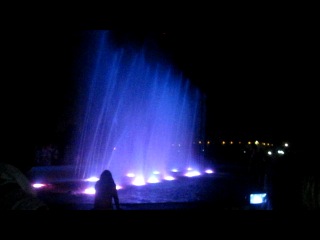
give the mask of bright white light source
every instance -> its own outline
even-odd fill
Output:
[[[201,175],[200,172],[196,171],[189,171],[183,175],[189,177],[197,176]]]
[[[82,192],[85,194],[95,194],[96,191],[95,191],[94,187],[89,187],[91,188],[87,188]]]
[[[31,185],[35,188],[41,188],[46,186],[46,184],[36,183]]]
[[[99,178],[97,177],[91,177],[84,180],[90,182],[95,182],[99,180]]]
[[[172,181],[170,180],[175,180],[175,178],[171,176],[165,176],[164,179],[167,180]]]
[[[210,169],[205,170],[205,172],[209,174],[215,173],[214,172],[214,171]]]
[[[146,184],[143,177],[141,175],[140,177],[136,177],[132,183],[132,184],[137,186],[141,186]]]
[[[259,204],[264,203],[266,202],[266,198],[267,194],[265,193],[256,193],[254,194],[250,194],[250,204]]]
[[[149,183],[159,183],[160,182],[158,178],[154,176],[152,176],[146,181]]]
[[[279,155],[280,154],[283,155],[284,153],[284,151],[283,150],[279,150],[277,151]]]

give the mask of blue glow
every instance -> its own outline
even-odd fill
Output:
[[[122,184],[123,178],[129,172],[139,177],[134,180],[133,184],[138,185],[145,184],[144,180],[156,169],[163,177],[171,173],[171,169],[181,169],[191,166],[200,169],[199,161],[193,150],[193,142],[202,125],[203,107],[201,103],[202,95],[199,90],[193,87],[188,79],[184,78],[182,74],[173,68],[172,64],[164,59],[146,57],[146,47],[123,46],[119,48],[114,47],[110,40],[110,31],[96,31],[89,31],[87,44],[80,61],[79,76],[80,87],[78,117],[79,130],[74,139],[75,143],[72,150],[76,165],[75,172],[81,178],[87,178],[91,176],[97,176],[105,169],[110,169],[117,184]]]

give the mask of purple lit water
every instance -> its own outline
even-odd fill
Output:
[[[97,31],[88,31],[85,35],[82,51],[79,57],[77,72],[79,87],[78,112],[77,121],[79,127],[74,137],[71,147],[71,157],[74,164],[74,175],[79,179],[98,177],[104,169],[109,169],[118,185],[126,184],[128,180],[127,174],[132,174],[130,181],[138,185],[158,179],[160,181],[173,175],[173,168],[182,174],[186,174],[189,170],[202,172],[208,166],[195,149],[198,149],[198,138],[201,134],[204,122],[203,115],[204,111],[201,92],[196,88],[167,60],[158,56],[155,51],[153,55],[147,52],[151,47],[147,44],[140,46],[127,44],[122,46],[115,46],[111,40],[111,32],[99,30]]]
[[[247,197],[252,189],[250,189],[250,183],[246,177],[241,173],[245,169],[239,169],[237,173],[226,171],[222,169],[217,172],[211,173],[203,173],[199,176],[189,177],[182,176],[170,181],[165,180],[158,183],[149,183],[142,186],[126,185],[118,191],[121,207],[126,210],[189,209],[203,207],[203,206],[218,209],[247,209],[249,206]],[[29,176],[32,183],[46,183],[45,187],[37,189],[38,197],[48,204],[51,209],[82,210],[91,210],[93,207],[94,194],[85,194],[84,191],[95,183],[67,178],[72,171],[72,166],[48,166],[46,167],[35,167],[30,171]]]

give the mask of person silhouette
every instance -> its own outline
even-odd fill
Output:
[[[100,179],[96,182],[95,187],[95,191],[94,206],[93,210],[113,210],[115,205],[116,210],[121,210],[120,206],[118,194],[114,180],[112,174],[109,170],[105,170],[100,174]]]

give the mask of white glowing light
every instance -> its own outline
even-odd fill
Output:
[[[211,174],[215,172],[214,171],[210,169],[206,169],[208,170],[205,170],[205,173]]]
[[[135,177],[135,174],[133,173],[129,173],[125,176],[130,177]]]
[[[165,176],[164,179],[167,180],[172,181],[170,180],[175,180],[175,178],[171,176]]]
[[[196,171],[189,171],[183,175],[189,177],[197,176],[201,175],[200,172]]]
[[[258,193],[256,194],[250,194],[250,203],[253,204],[260,204],[266,202],[266,193]]]
[[[178,172],[178,169],[173,169],[170,171],[174,172]]]
[[[85,194],[95,194],[96,191],[95,191],[94,187],[89,187],[91,188],[87,188],[82,192]]]
[[[90,182],[95,182],[99,180],[99,178],[97,177],[91,177],[84,180]]]
[[[36,183],[31,185],[35,188],[41,188],[46,186],[46,184]]]
[[[132,184],[137,186],[141,186],[146,184],[143,177],[139,176],[141,177],[136,177],[132,183]]]
[[[158,178],[154,176],[152,176],[146,181],[149,183],[159,183],[160,182]]]

